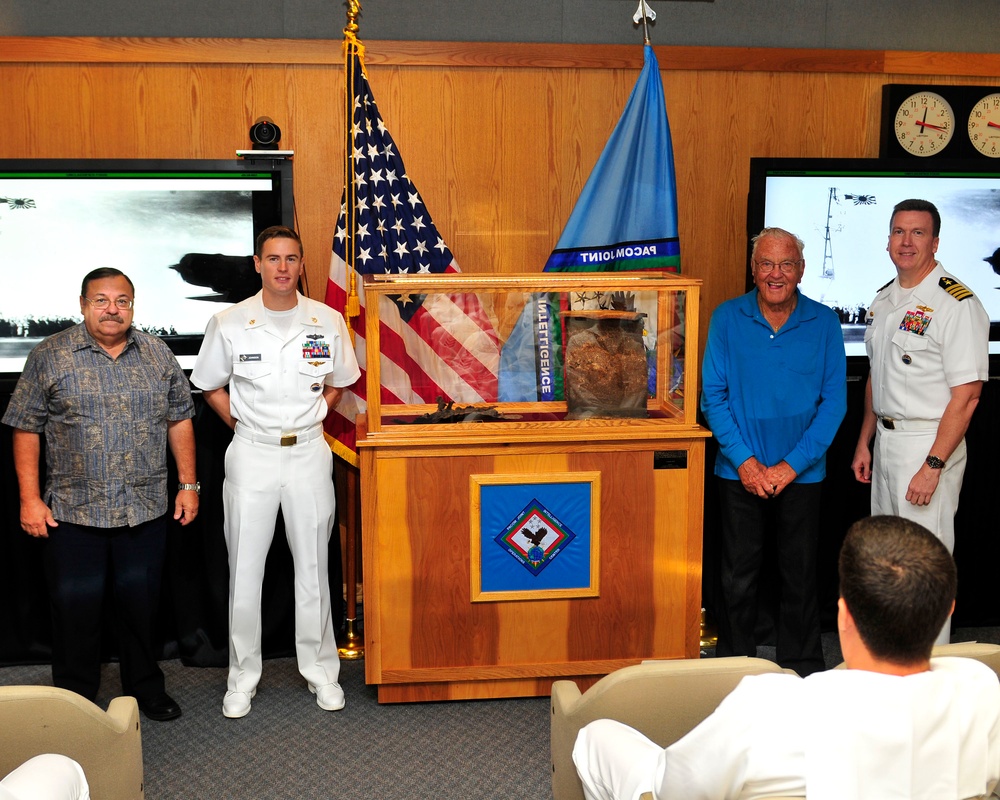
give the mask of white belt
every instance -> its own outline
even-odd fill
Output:
[[[891,430],[911,431],[936,429],[940,423],[938,420],[903,420],[886,417],[879,417],[879,422],[884,429]]]
[[[318,424],[304,431],[293,433],[276,435],[256,432],[250,429],[241,422],[237,422],[235,433],[241,438],[247,441],[283,447],[307,443],[323,435],[323,424]]]

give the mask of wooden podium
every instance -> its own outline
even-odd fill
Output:
[[[380,703],[547,695],[554,680],[572,677],[585,686],[612,670],[650,658],[697,657],[699,650],[702,509],[706,430],[695,423],[696,378],[693,361],[683,361],[684,342],[697,343],[698,281],[652,272],[589,275],[474,276],[395,276],[382,282],[366,279],[369,408],[357,425],[361,464],[366,680],[377,685]],[[500,420],[443,424],[419,420],[435,406],[385,405],[379,401],[379,318],[391,315],[400,296],[474,292],[494,320],[502,343],[516,322],[496,312],[499,307],[518,317],[532,302],[546,302],[549,311],[579,295],[611,296],[612,291],[628,293],[644,309],[646,344],[654,377],[640,412],[596,414],[561,400],[523,399],[489,404]],[[556,354],[572,358],[572,338]],[[482,410],[482,403],[461,407]]]

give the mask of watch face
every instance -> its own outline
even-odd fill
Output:
[[[993,158],[1000,158],[1000,92],[988,94],[977,101],[970,112],[968,122],[968,136],[973,147],[981,154]]]
[[[945,98],[935,92],[923,91],[911,95],[900,104],[895,114],[894,131],[897,140],[902,148],[911,155],[925,157],[938,154],[948,145],[954,134],[955,119],[952,107]]]

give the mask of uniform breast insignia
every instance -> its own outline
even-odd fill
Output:
[[[323,340],[306,342],[302,346],[302,355],[304,359],[330,359],[330,345]]]
[[[898,328],[901,330],[923,336],[931,321],[932,317],[919,309],[915,311],[907,311],[904,316]]]
[[[315,333],[313,334],[306,334],[306,338],[313,341],[322,339],[324,335],[320,333]]]
[[[939,281],[939,286],[956,299],[960,301],[973,296],[973,292],[960,283],[956,280],[946,276],[942,276]]]
[[[869,310],[866,316],[865,321],[866,326],[870,326],[874,324],[875,318],[874,312]]]
[[[309,361],[311,362],[307,362],[312,366],[317,367],[322,366],[324,362],[320,361]]]
[[[263,359],[260,353],[249,353],[247,354],[239,354],[239,362],[259,362]]]
[[[321,391],[322,387],[322,383],[313,383],[310,387],[310,392],[317,393]]]

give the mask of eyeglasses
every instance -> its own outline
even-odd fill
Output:
[[[128,298],[122,297],[117,298],[113,301],[105,297],[100,297],[95,299],[87,298],[83,298],[96,309],[102,311],[107,309],[113,302],[117,309],[122,310],[127,310],[132,308],[134,304],[134,300]]]
[[[782,261],[777,263],[769,260],[755,261],[754,264],[756,270],[768,273],[772,272],[777,266],[782,274],[789,275],[795,274],[803,260],[794,260],[796,261],[788,260]]]

